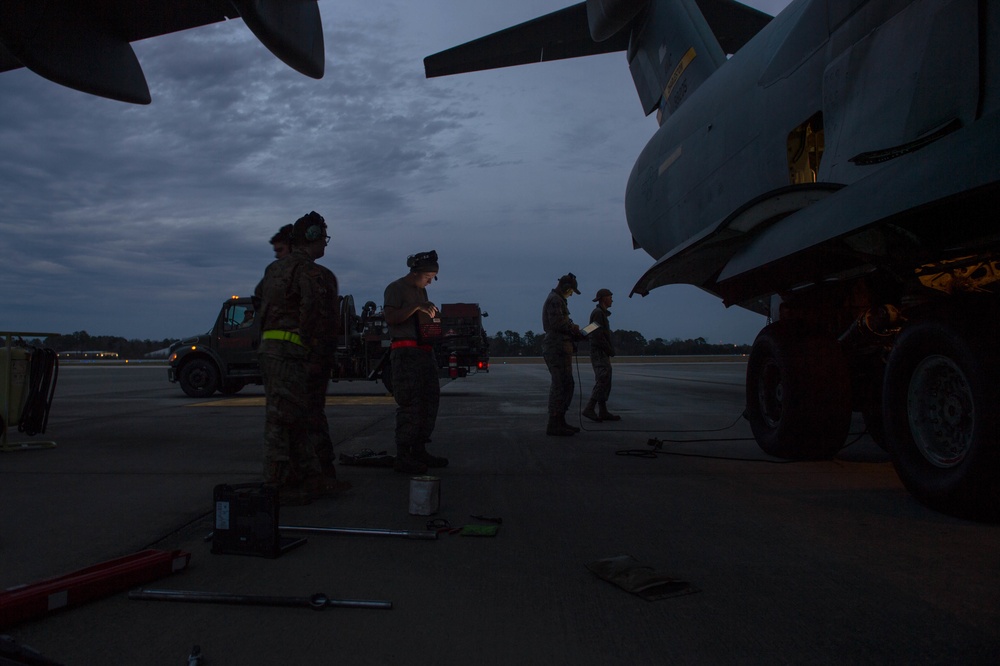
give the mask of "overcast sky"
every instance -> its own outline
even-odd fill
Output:
[[[641,110],[623,53],[426,80],[421,60],[427,55],[570,5],[571,0],[335,0],[319,0],[326,40],[326,74],[318,81],[298,74],[273,57],[238,19],[133,44],[154,98],[151,106],[126,105],[61,87],[22,69],[0,75],[0,260],[3,266],[0,330],[107,335],[144,339],[178,338],[209,329],[224,298],[250,293],[272,256],[268,240],[279,227],[314,209],[327,218],[333,239],[322,262],[337,274],[342,293],[381,304],[384,285],[406,273],[406,255],[436,248],[442,265],[438,281],[428,289],[434,302],[478,302],[490,315],[486,331],[541,332],[541,303],[560,275],[575,272],[583,294],[569,300],[574,320],[586,323],[598,287],[614,291],[612,326],[666,339],[703,337],[712,342],[750,343],[765,320],[688,286],[661,287],[645,298],[627,295],[654,259],[632,248],[624,213],[624,189],[631,167],[657,124]],[[774,15],[786,0],[757,0],[746,3]]]

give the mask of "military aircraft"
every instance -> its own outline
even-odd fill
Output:
[[[796,459],[831,457],[844,446],[854,411],[862,412],[869,432],[889,453],[902,482],[919,500],[938,510],[985,520],[1000,519],[1000,354],[996,330],[1000,315],[1000,4],[978,0],[794,0],[774,18],[731,0],[589,0],[425,58],[427,77],[623,50],[645,114],[657,113],[659,127],[638,158],[625,187],[625,210],[634,243],[657,260],[632,288],[640,296],[661,285],[687,282],[772,319],[757,336],[748,362],[745,415],[762,450],[775,456]]]
[[[0,72],[24,67],[56,83],[85,92],[124,102],[148,104],[151,100],[144,74],[130,43],[139,40],[239,17],[272,53],[295,70],[314,78],[323,77],[325,60],[321,18],[316,0],[4,0],[0,5]]]

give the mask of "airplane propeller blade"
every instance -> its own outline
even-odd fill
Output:
[[[275,56],[300,73],[318,79],[323,78],[325,65],[325,48],[320,13],[316,0],[231,0],[246,24],[254,34]]]
[[[0,8],[0,42],[16,61],[42,77],[68,87],[120,101],[141,104],[151,103],[150,94],[142,69],[128,40],[114,34],[72,0],[51,0],[47,3],[35,3],[30,0],[7,0]]]
[[[131,47],[132,42],[240,17],[259,40],[276,56],[296,71],[317,79],[323,77],[325,64],[323,31],[317,0],[0,0],[0,72],[25,67],[54,82],[88,93],[126,102],[148,104],[151,97],[141,67]]]

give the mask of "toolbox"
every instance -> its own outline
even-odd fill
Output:
[[[215,523],[212,538],[212,553],[246,555],[275,558],[307,541],[301,537],[282,537],[279,532],[279,506],[277,489],[270,485],[257,483],[228,485],[218,484],[214,489]]]

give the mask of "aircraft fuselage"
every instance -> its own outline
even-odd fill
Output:
[[[626,188],[626,215],[636,245],[661,262],[658,275],[637,286],[638,291],[673,282],[690,282],[718,293],[717,276],[731,258],[768,225],[820,199],[846,199],[853,183],[876,178],[894,162],[919,161],[921,149],[953,132],[974,131],[978,119],[998,112],[997,59],[997,18],[975,0],[846,1],[797,0],[711,75],[659,128],[636,161]],[[897,212],[927,203],[919,197],[925,188],[911,178],[884,183],[883,193],[896,200],[890,210]],[[953,168],[970,170],[969,188],[975,181],[992,182],[967,155],[952,155]],[[815,236],[806,241],[829,240]],[[836,233],[852,231],[849,225]]]

